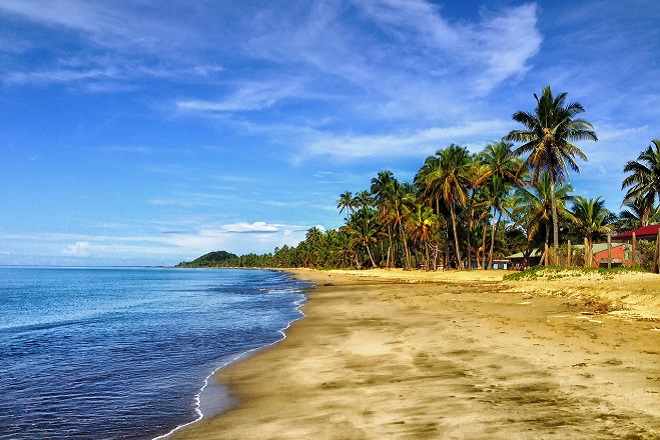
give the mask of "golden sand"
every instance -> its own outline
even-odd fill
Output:
[[[220,372],[214,379],[228,385],[239,403],[234,409],[190,426],[171,436],[176,439],[616,439],[659,439],[660,431],[660,276],[648,274],[570,277],[511,282],[502,281],[503,271],[473,271],[436,273],[392,271],[326,271],[295,270],[295,276],[318,283],[302,310],[309,316],[292,324],[284,341]]]

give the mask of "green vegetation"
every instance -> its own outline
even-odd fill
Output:
[[[231,260],[239,258],[237,255],[224,251],[215,251],[206,254],[190,262],[182,262],[177,265],[177,267],[219,267],[223,266],[225,262]]]
[[[504,280],[535,280],[541,278],[549,280],[573,277],[579,277],[593,275],[599,275],[605,278],[612,278],[614,275],[628,273],[636,273],[645,272],[644,268],[628,268],[624,267],[604,268],[578,267],[550,266],[536,266],[519,272],[515,272],[508,274],[503,277]]]
[[[411,183],[398,180],[390,170],[383,170],[372,179],[369,190],[343,192],[337,201],[337,210],[346,217],[344,225],[335,230],[322,231],[315,228],[308,230],[305,239],[295,247],[284,246],[264,255],[249,254],[241,256],[225,253],[220,258],[211,253],[189,263],[180,263],[181,267],[267,267],[362,268],[378,267],[414,269],[492,267],[493,261],[518,252],[528,257],[536,250],[543,250],[549,242],[552,231],[553,254],[566,261],[568,239],[573,243],[572,263],[579,266],[590,260],[593,243],[604,240],[608,234],[626,231],[660,220],[660,140],[656,140],[634,160],[627,163],[623,171],[628,173],[622,186],[628,189],[624,202],[627,209],[618,216],[606,209],[602,197],[588,199],[574,194],[569,181],[568,169],[579,172],[575,158],[587,159],[583,152],[570,142],[582,140],[598,140],[593,128],[586,120],[575,117],[585,111],[579,103],[566,103],[566,92],[554,97],[550,88],[545,87],[540,98],[535,94],[536,106],[532,112],[518,111],[512,117],[526,128],[512,131],[501,140],[490,143],[480,153],[472,154],[464,147],[451,144],[426,158]],[[640,241],[638,245],[638,264],[644,268],[650,268],[653,260],[654,245]],[[538,268],[510,275],[511,279],[538,276]],[[509,141],[523,143],[517,149]],[[586,241],[587,249],[576,248]],[[581,268],[571,273],[583,273]]]

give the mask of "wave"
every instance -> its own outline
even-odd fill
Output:
[[[166,433],[153,438],[152,440],[162,440],[167,438],[176,432],[184,428],[192,425],[200,421],[204,418],[204,414],[201,409],[201,400],[203,392],[207,388],[212,377],[222,369],[239,361],[245,359],[259,351],[275,345],[286,338],[286,332],[294,322],[307,316],[302,312],[301,308],[307,298],[304,296],[299,300],[295,301],[296,309],[300,314],[299,317],[291,321],[283,328],[278,331],[281,337],[275,341],[243,352],[233,357],[229,360],[216,367],[204,380],[203,385],[194,397],[194,409],[197,416],[194,420],[180,425]],[[302,294],[303,289],[298,288],[295,293]]]

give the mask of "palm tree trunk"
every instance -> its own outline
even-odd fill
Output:
[[[502,215],[502,211],[499,211],[498,217],[497,221],[494,221],[492,228],[491,235],[491,241],[490,245],[489,256],[488,269],[492,271],[493,259],[493,254],[495,238],[497,229],[501,220]],[[496,220],[495,219],[493,216],[493,220]]]
[[[358,254],[356,251],[353,256],[354,258],[355,264],[357,269],[359,270],[361,269],[361,265],[359,259]]]
[[[365,245],[367,252],[369,258],[373,268],[375,268],[377,267],[372,255],[370,248],[368,244],[365,244]]]
[[[399,225],[399,229],[402,240],[405,253],[405,260],[406,270],[410,270],[410,253],[407,244],[407,242],[405,234],[400,216],[398,220]]]
[[[479,266],[483,268],[487,267],[486,264],[486,249],[487,229],[487,224],[485,221],[483,227],[482,240],[482,244],[481,248],[482,256],[482,263],[481,261],[482,266]]]
[[[471,262],[471,255],[472,251],[471,240],[471,231],[473,226],[474,218],[474,209],[472,209],[470,213],[470,217],[468,222],[467,237],[467,261],[468,269],[472,269]]]
[[[550,178],[550,185],[551,205],[552,211],[553,233],[554,234],[553,241],[553,252],[556,256],[559,245],[558,217],[555,190],[555,183],[554,178]]]
[[[453,233],[454,237],[455,251],[457,262],[457,269],[461,271],[461,260],[459,244],[456,225],[456,216],[454,207],[454,203],[449,203],[450,211],[450,216],[451,214]]]
[[[387,228],[388,238],[388,244],[387,259],[386,266],[389,268],[393,267],[391,266],[393,259],[390,255],[393,251],[393,247],[392,230],[391,224],[388,224]]]

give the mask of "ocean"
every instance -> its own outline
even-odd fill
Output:
[[[303,316],[299,309],[310,283],[294,280],[283,272],[262,270],[145,268],[50,268],[0,267],[0,439],[155,439],[178,427],[226,409],[233,404],[229,390],[217,385],[207,385],[209,376],[218,369],[255,350],[281,340],[288,325]]]

